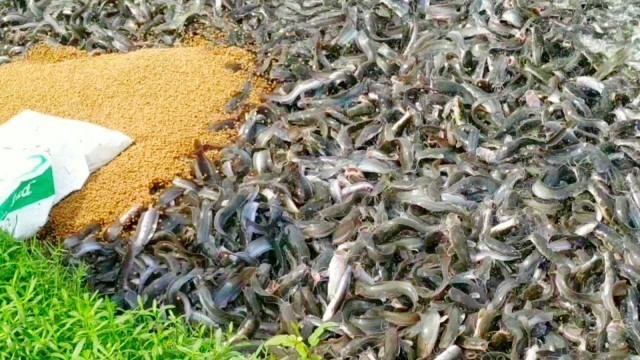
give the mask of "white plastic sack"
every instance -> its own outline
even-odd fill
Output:
[[[33,145],[37,146],[54,143],[58,144],[65,143],[79,146],[87,162],[90,172],[93,172],[109,162],[125,149],[132,144],[132,139],[120,132],[89,123],[75,120],[71,120],[44,114],[29,110],[25,110],[4,124],[0,128],[0,146],[6,147],[8,143],[14,146]]]
[[[120,132],[111,130],[92,124],[74,120],[64,119],[27,110],[0,126],[0,180],[0,206],[5,203],[15,190],[16,184],[30,181],[34,171],[31,167],[18,164],[34,156],[42,156],[46,158],[52,171],[52,175],[55,192],[46,213],[48,215],[50,208],[72,192],[80,189],[86,181],[90,173],[105,165],[132,144],[132,139]],[[27,207],[9,217],[10,213],[3,215],[0,210],[0,227],[12,233],[16,238],[24,238],[34,235],[39,227],[46,223],[47,215],[42,221],[39,216],[28,220],[33,214]],[[7,218],[15,219],[8,225]],[[22,170],[17,172],[9,168],[18,168]],[[35,228],[30,224],[38,224]],[[42,206],[45,202],[38,205]]]
[[[23,151],[0,150],[0,194],[0,227],[18,239],[23,239],[33,235],[47,220],[49,212],[53,204],[55,192],[52,167],[49,155],[45,153],[28,154]]]

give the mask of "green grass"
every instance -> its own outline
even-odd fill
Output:
[[[155,308],[122,312],[110,301],[88,291],[83,281],[86,271],[82,268],[72,269],[64,265],[61,250],[34,242],[18,243],[5,234],[0,233],[0,359],[243,359],[242,355],[234,351],[226,341],[229,335],[200,328],[194,328],[164,309]]]

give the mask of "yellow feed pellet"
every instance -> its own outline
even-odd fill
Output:
[[[191,169],[190,156],[194,149],[194,140],[221,146],[228,145],[236,135],[234,131],[212,133],[207,129],[210,124],[231,118],[221,110],[230,97],[241,90],[254,66],[254,57],[248,52],[238,48],[222,47],[189,46],[167,49],[147,49],[125,54],[112,54],[90,57],[73,49],[36,47],[21,60],[0,68],[0,124],[26,109],[67,118],[86,121],[125,133],[134,140],[134,144],[110,163],[90,176],[83,189],[66,198],[52,210],[49,227],[56,236],[65,236],[80,229],[91,222],[109,223],[136,203],[149,204],[154,197],[149,189],[169,182],[176,176],[189,176]],[[250,102],[256,103],[269,84],[262,79],[254,77]]]
[[[25,55],[23,59],[33,63],[56,63],[69,60],[83,58],[87,57],[87,53],[73,47],[66,46],[54,47],[44,44],[39,44],[30,49]]]

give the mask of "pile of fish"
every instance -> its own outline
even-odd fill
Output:
[[[234,42],[243,43],[243,37],[231,29],[229,23],[222,20],[222,0],[208,1],[201,0],[186,1],[162,0],[158,1],[136,0],[113,1],[107,0],[0,0],[0,65],[10,62],[11,58],[22,54],[32,45],[42,42],[75,46],[94,54],[117,51],[126,52],[145,47],[165,47],[177,44],[187,35],[198,29],[215,29],[233,33]]]
[[[178,308],[190,322],[237,329],[237,339],[249,339],[247,350],[279,333],[310,335],[319,325],[333,321],[315,351],[326,358],[399,359],[507,358],[512,359],[627,358],[638,354],[640,341],[640,92],[637,32],[640,6],[619,1],[429,0],[304,0],[180,2],[155,0],[150,8],[196,7],[210,12],[197,18],[224,23],[235,39],[246,37],[257,47],[259,73],[282,84],[263,104],[248,111],[235,145],[221,150],[221,157],[214,161],[206,157],[207,145],[197,145],[193,179],[175,179],[151,208],[136,207],[103,230],[94,224],[63,242],[72,258],[91,265],[90,285],[129,308],[155,301]],[[107,30],[132,39],[127,29],[139,16],[129,2],[89,1],[84,5],[98,13],[76,8],[57,32],[66,31],[97,17]],[[166,11],[159,24],[149,26],[156,39],[164,39],[164,27],[179,29],[166,14],[189,18],[186,13]],[[51,22],[41,10],[46,2],[28,2],[28,8],[10,18],[45,16],[43,29]],[[72,33],[83,41],[112,46],[97,31]]]

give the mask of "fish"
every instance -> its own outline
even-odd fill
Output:
[[[390,327],[385,333],[383,349],[384,351],[382,358],[388,360],[396,359],[400,351],[398,331],[396,327]]]
[[[328,273],[327,298],[330,302],[338,294],[338,290],[343,277],[347,269],[347,253],[343,250],[336,250],[333,255],[329,264]]]
[[[252,86],[251,80],[250,79],[246,81],[241,90],[233,94],[229,100],[225,104],[223,108],[224,112],[228,114],[233,112],[243,103],[247,100],[250,94]]]
[[[592,293],[579,293],[570,288],[567,283],[568,277],[570,273],[570,269],[565,265],[560,265],[557,270],[557,275],[555,279],[555,283],[559,291],[563,297],[570,301],[579,303],[594,304],[602,304],[602,300],[600,294]]]
[[[229,62],[224,65],[225,69],[227,69],[233,72],[236,72],[242,69],[242,65],[238,63],[233,62]]]
[[[447,324],[440,338],[438,346],[441,349],[445,349],[445,351],[452,346],[456,339],[460,334],[460,330],[462,325],[463,315],[462,311],[457,307],[455,305],[451,305],[448,309],[447,314]]]
[[[403,295],[409,298],[415,306],[419,299],[418,293],[414,286],[409,283],[400,281],[385,281],[387,282],[378,283],[371,285],[365,284],[361,282],[356,282],[356,294],[371,299],[375,299],[393,297],[397,297]]]
[[[451,345],[441,353],[437,356],[436,355],[435,360],[449,360],[458,359],[462,357],[462,349],[456,345]]]
[[[216,132],[235,128],[239,123],[240,122],[239,120],[235,118],[231,118],[231,119],[224,120],[213,123],[208,126],[208,130],[212,132]]]
[[[336,312],[341,303],[345,297],[350,284],[352,273],[351,267],[347,267],[347,268],[342,275],[335,291],[333,294],[322,318],[323,321],[329,321]]]
[[[423,314],[420,324],[421,328],[417,341],[417,355],[421,358],[427,358],[432,352],[438,339],[438,331],[441,321],[441,317],[437,311],[433,309],[429,309],[426,313]]]
[[[633,48],[640,5],[630,2],[609,1],[604,4],[507,1],[424,1],[374,0],[361,2],[217,0],[206,7],[203,2],[64,3],[27,1],[26,6],[0,10],[0,62],[10,61],[43,38],[96,52],[125,52],[144,47],[179,45],[186,33],[209,25],[228,35],[226,41],[233,46],[250,46],[256,57],[257,70],[221,109],[234,114],[211,129],[215,131],[238,126],[238,139],[220,150],[219,162],[205,156],[206,145],[191,155],[193,175],[175,179],[143,215],[118,220],[103,230],[80,231],[63,244],[70,262],[87,264],[88,284],[126,309],[137,306],[137,296],[175,306],[188,322],[238,330],[238,338],[257,342],[281,332],[317,342],[311,351],[326,357],[397,358],[554,358],[574,354],[584,358],[636,356],[640,335],[637,286],[640,281],[640,179],[640,87],[640,54]],[[273,84],[274,90],[262,95],[263,105],[248,102],[254,75]],[[331,320],[341,323],[316,338],[311,334]],[[266,351],[277,357],[295,356],[279,346]],[[225,67],[230,74],[245,66],[229,60]]]

